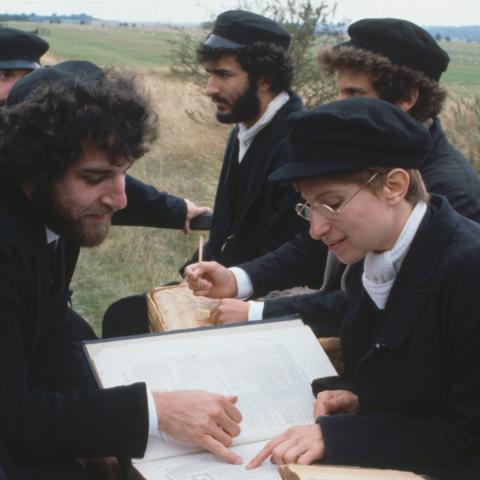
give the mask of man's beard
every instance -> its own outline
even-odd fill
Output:
[[[244,93],[236,99],[236,100],[231,106],[231,110],[228,112],[216,111],[216,117],[219,122],[228,124],[235,123],[246,122],[256,118],[260,112],[260,101],[257,94],[256,82],[250,81],[248,86]],[[213,95],[211,99],[226,103],[224,98],[219,95]]]
[[[112,210],[105,207],[102,212],[95,211],[95,214],[104,214],[108,215],[108,219],[104,221],[95,221],[87,215],[77,215],[71,206],[65,205],[55,194],[51,185],[46,188],[37,188],[34,192],[31,199],[34,207],[41,216],[46,226],[67,241],[81,247],[94,247],[99,245],[105,240],[108,235],[111,221]]]

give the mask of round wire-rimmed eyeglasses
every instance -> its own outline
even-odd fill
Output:
[[[326,204],[317,204],[309,205],[308,202],[296,204],[295,209],[297,214],[308,221],[311,221],[312,213],[315,212],[323,217],[328,219],[332,219],[336,218],[349,202],[350,202],[370,183],[377,177],[378,173],[379,172],[375,172],[364,184],[341,204],[338,208],[335,209]]]

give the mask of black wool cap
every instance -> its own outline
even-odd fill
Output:
[[[264,16],[250,12],[241,10],[231,10],[223,13],[218,16],[215,21],[212,32],[204,43],[204,45],[213,48],[237,49],[258,42],[267,42],[275,44],[287,50],[290,44],[291,36],[278,23]]]
[[[360,20],[351,24],[348,29],[351,40],[337,45],[335,47],[348,46],[381,54],[388,58],[393,64],[405,66],[423,73],[437,82],[442,73],[446,70],[450,60],[448,54],[440,47],[436,41],[427,31],[413,23],[405,20],[392,18],[373,18]]]
[[[364,169],[377,166],[408,168],[419,168],[430,150],[431,137],[428,129],[409,115],[393,105],[382,100],[364,97],[358,97],[329,103],[309,111],[294,113],[289,117],[289,127],[290,157],[288,162],[270,175],[269,180],[283,183],[332,174]]]
[[[19,69],[34,69],[39,68],[40,57],[49,49],[49,44],[44,40],[35,34],[12,28],[0,28],[0,70]]]
[[[72,82],[72,86],[78,82],[87,82],[103,76],[103,71],[97,66],[90,61],[71,60],[62,62],[50,67],[48,66],[39,68],[20,79],[13,86],[6,100],[6,106],[10,107],[22,102],[31,92],[37,88],[48,85],[52,85],[60,81],[67,81]]]

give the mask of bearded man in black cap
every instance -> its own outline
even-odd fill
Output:
[[[449,57],[425,30],[408,21],[396,19],[366,19],[353,23],[348,30],[351,40],[325,49],[319,54],[319,62],[325,72],[336,76],[339,99],[357,96],[364,96],[380,98],[396,105],[427,126],[432,138],[432,146],[420,169],[428,191],[445,195],[455,210],[472,220],[480,221],[480,178],[463,155],[448,142],[437,118],[445,102],[446,92],[438,82],[449,61]],[[263,296],[272,290],[283,289],[298,285],[322,287],[323,293],[290,297],[248,303],[228,299],[221,302],[214,315],[219,322],[254,320],[280,315],[299,314],[321,336],[338,336],[342,313],[341,275],[344,268],[332,257],[327,261],[326,250],[322,244],[313,240],[305,233],[299,235],[274,252],[235,268],[227,275],[222,271],[222,289],[207,290],[202,292],[210,296],[233,297]],[[337,280],[323,281],[323,270],[337,271]],[[192,286],[197,281],[192,276]]]
[[[277,23],[263,16],[246,11],[236,10],[222,13],[216,20],[212,32],[197,51],[198,59],[207,71],[208,79],[205,92],[215,104],[217,121],[237,124],[230,133],[217,189],[209,238],[204,248],[204,259],[217,261],[226,267],[253,259],[277,248],[305,228],[294,213],[294,206],[299,200],[299,196],[291,186],[274,185],[267,181],[268,175],[286,162],[288,155],[286,145],[287,116],[302,109],[302,100],[290,89],[293,76],[293,66],[287,52],[291,36]],[[125,298],[111,305],[104,315],[103,336],[126,335],[149,331],[145,297],[140,295]],[[197,261],[197,252],[191,261]]]
[[[48,43],[37,35],[17,29],[9,28],[0,28],[0,106],[4,104],[10,90],[15,82],[33,70],[40,67],[40,58],[45,54],[49,47]]]
[[[267,182],[268,174],[286,162],[285,138],[288,115],[303,108],[301,100],[291,89],[293,67],[287,52],[290,42],[290,35],[277,23],[260,15],[244,11],[237,10],[222,13],[216,20],[212,32],[207,39],[197,50],[198,59],[207,71],[208,79],[205,91],[215,104],[217,120],[223,123],[237,124],[230,134],[225,154],[214,206],[214,214],[208,242],[205,247],[204,258],[217,261],[227,266],[252,259],[276,248],[304,228],[291,211],[298,198],[293,188],[273,185]]]
[[[309,464],[321,460],[331,464],[411,470],[437,478],[449,479],[480,451],[480,300],[477,290],[480,279],[480,226],[454,211],[445,197],[427,194],[419,169],[430,151],[432,138],[427,128],[391,104],[378,99],[354,98],[329,104],[307,113],[291,116],[292,160],[270,177],[274,181],[295,183],[305,201],[297,207],[297,213],[309,221],[311,237],[321,242],[343,263],[351,266],[347,279],[349,300],[341,333],[341,341],[344,370],[342,376],[318,379],[313,382],[315,424],[291,428],[268,443],[249,465],[252,469],[270,456],[277,464],[292,463]]]

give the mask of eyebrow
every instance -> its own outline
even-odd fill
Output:
[[[314,202],[312,203],[319,203],[319,199],[320,199],[331,194],[335,195],[339,195],[339,196],[343,195],[342,193],[335,190],[327,190],[327,191],[319,193],[314,198]]]
[[[78,170],[78,172],[83,173],[102,174],[110,174],[115,172],[111,169],[106,168],[88,167],[83,167]]]
[[[228,74],[232,73],[232,70],[223,68],[205,68],[206,72],[210,74],[223,74],[227,73]]]

